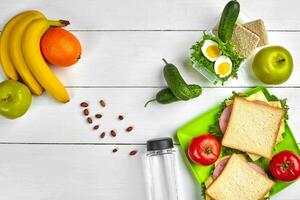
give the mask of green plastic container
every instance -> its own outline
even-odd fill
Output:
[[[202,134],[208,133],[208,127],[216,122],[216,115],[221,111],[221,106],[216,106],[186,124],[177,130],[177,136],[182,150],[184,155],[184,158],[188,167],[195,177],[201,189],[200,185],[210,176],[213,165],[209,166],[203,166],[196,164],[189,160],[187,152],[189,144],[193,138],[198,136]],[[288,150],[292,151],[297,154],[300,155],[299,147],[287,123],[286,123],[285,127],[285,131],[283,134],[284,138],[280,143],[276,145],[274,150],[273,155],[283,150]],[[292,182],[287,183],[276,181],[276,183],[270,193],[270,197],[277,193],[289,186]],[[248,96],[257,92],[261,90],[269,101],[271,95],[265,87],[257,87],[249,90],[243,93]],[[255,162],[257,164],[267,171],[268,171],[269,160],[265,158],[262,158]]]

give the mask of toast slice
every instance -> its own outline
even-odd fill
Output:
[[[254,21],[253,21],[243,24],[243,27],[247,28],[249,30],[258,36],[259,36],[260,40],[258,46],[263,46],[268,44],[268,37],[263,20],[259,19]]]
[[[236,49],[240,56],[241,56],[244,58],[248,58],[256,48],[258,45],[260,40],[259,36],[258,36],[246,28],[241,25],[236,24],[234,28],[233,35],[231,39],[231,41],[236,47]]]
[[[264,105],[256,102],[246,100],[240,97],[236,97],[233,103],[233,107],[232,111],[227,128],[222,140],[222,145],[231,148],[240,150],[244,152],[252,153],[266,158],[271,159],[273,150],[276,143],[276,139],[279,132],[281,121],[285,113],[284,109],[273,107],[268,105]]]
[[[237,154],[233,154],[228,161],[226,165],[221,173],[213,183],[207,188],[206,193],[211,197],[216,200],[258,200],[263,198],[271,189],[275,184],[275,183],[266,176],[260,174],[253,169],[248,165],[247,161],[243,159]]]

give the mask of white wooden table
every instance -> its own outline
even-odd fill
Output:
[[[46,95],[34,99],[30,111],[22,118],[12,121],[0,118],[0,200],[60,200],[64,199],[83,200],[119,200],[124,199],[139,200],[146,199],[141,157],[147,139],[163,136],[175,136],[176,128],[220,102],[234,91],[241,91],[261,83],[247,73],[249,69],[240,70],[239,78],[225,87],[214,87],[187,65],[189,47],[201,36],[203,30],[211,27],[221,12],[225,2],[220,0],[96,0],[85,1],[81,0],[48,1],[35,0],[2,0],[0,10],[0,29],[15,14],[26,9],[36,9],[45,13],[50,18],[71,20],[71,25],[67,28],[80,39],[83,49],[82,59],[75,65],[68,69],[53,68],[72,94],[72,101],[64,105],[55,102]],[[277,1],[267,0],[240,0],[242,11],[253,19],[264,18],[269,34],[270,43],[286,46],[293,55],[295,64],[293,74],[289,81],[279,86],[272,86],[269,90],[280,97],[287,97],[290,108],[290,116],[289,123],[299,143],[300,140],[300,66],[300,4],[298,0]],[[159,89],[166,86],[162,75],[162,57],[179,66],[183,76],[189,83],[198,83],[204,87],[203,94],[198,98],[188,102],[165,105],[151,104],[146,110],[143,106],[146,101],[154,96]],[[199,199],[199,189],[185,166],[179,153],[177,153],[180,173],[180,191],[184,200]],[[95,131],[86,122],[79,104],[83,101],[88,101],[91,105],[93,113],[100,112],[105,116],[101,120],[101,130]],[[273,198],[279,200],[294,200],[300,198],[300,183],[299,181]],[[120,133],[115,139],[109,136],[102,140],[98,137],[102,130],[108,131],[114,128]],[[108,106],[102,110],[98,104],[99,99],[105,99]],[[124,127],[134,125],[133,133],[125,133]],[[137,156],[131,157],[127,154],[134,149],[138,150]],[[116,119],[119,114],[124,114],[125,120],[120,122]],[[120,149],[115,155],[110,152],[115,148]],[[0,79],[5,79],[1,73]]]

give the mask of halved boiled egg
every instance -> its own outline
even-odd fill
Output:
[[[205,40],[203,46],[201,48],[203,55],[209,60],[213,62],[217,60],[221,55],[221,52],[219,48],[218,49],[218,44],[215,42],[211,40]]]
[[[229,57],[224,56],[220,56],[216,61],[214,64],[214,70],[217,75],[222,78],[223,78],[231,74],[232,70],[232,62]]]

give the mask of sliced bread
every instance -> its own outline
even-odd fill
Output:
[[[283,109],[257,103],[258,102],[249,101],[239,97],[235,97],[232,111],[227,128],[222,140],[222,145],[231,148],[240,150],[244,152],[252,153],[258,155],[271,159],[273,150],[275,145],[277,136],[280,128],[281,121],[285,113]]]
[[[243,27],[247,28],[249,30],[258,36],[259,36],[260,40],[258,46],[263,46],[268,44],[268,37],[263,20],[259,19],[254,21],[253,21],[243,24]]]
[[[233,154],[228,161],[225,167],[221,173],[213,183],[207,188],[206,193],[211,197],[216,200],[258,200],[263,198],[271,189],[275,183],[266,176],[260,174],[253,169],[248,165],[247,161],[243,159],[237,154]]]

